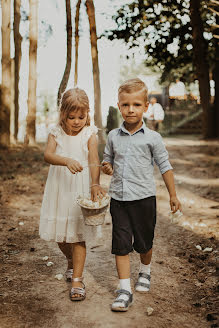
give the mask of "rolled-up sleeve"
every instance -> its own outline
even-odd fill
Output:
[[[111,163],[113,167],[114,157],[113,147],[112,140],[112,136],[111,131],[108,135],[107,141],[106,144],[103,155],[103,161],[105,161]]]
[[[169,161],[169,156],[164,144],[162,138],[159,133],[156,133],[153,144],[153,154],[154,160],[159,169],[161,173],[162,174],[163,174],[169,170],[171,170],[173,169]]]

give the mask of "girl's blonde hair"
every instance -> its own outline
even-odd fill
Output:
[[[123,93],[131,93],[139,91],[143,91],[144,93],[145,102],[149,101],[148,100],[148,89],[146,85],[141,79],[137,78],[132,78],[134,79],[130,79],[122,83],[119,87],[118,92],[118,96]]]
[[[90,112],[89,104],[89,100],[87,95],[85,91],[81,89],[77,88],[73,88],[64,92],[61,99],[60,103],[59,114],[59,123],[61,127],[65,130],[66,130],[66,121],[70,112],[74,111],[78,111],[87,112],[87,120],[85,125],[88,126],[90,125],[90,119],[89,110]]]

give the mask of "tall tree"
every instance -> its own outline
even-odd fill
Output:
[[[168,0],[161,2],[157,0],[134,0],[130,3],[122,6],[117,12],[114,19],[117,24],[117,28],[104,34],[110,39],[123,39],[129,47],[140,47],[144,52],[145,64],[154,67],[159,68],[162,74],[161,82],[175,82],[175,78],[182,78],[186,82],[193,82],[195,79],[202,79],[202,87],[205,79],[205,86],[210,82],[206,80],[208,67],[212,70],[214,66],[215,58],[215,44],[212,40],[211,25],[215,18],[207,10],[205,1],[198,0],[200,10],[197,14],[199,15],[202,33],[201,43],[195,42],[197,47],[205,47],[199,51],[205,55],[206,62],[200,73],[198,77],[197,63],[194,56],[193,30],[191,20],[195,19],[190,12],[190,0],[185,0],[181,1],[175,0]],[[204,91],[202,91],[202,98],[205,113],[204,116],[205,126],[203,126],[203,135],[207,137],[209,131],[212,130],[212,124],[209,119],[206,122],[206,110],[208,110],[208,118],[211,115],[210,106],[206,104],[209,87]],[[201,77],[200,74],[202,74],[205,69],[205,77]]]
[[[196,71],[197,76],[199,83],[199,89],[201,102],[203,110],[203,135],[205,138],[212,137],[212,117],[210,109],[210,90],[209,71],[209,67],[207,59],[207,50],[208,46],[206,41],[203,36],[204,29],[203,28],[203,24],[201,19],[200,6],[200,0],[190,0],[191,26],[192,24],[193,48],[194,60]]]
[[[67,40],[67,50],[66,65],[62,80],[61,81],[60,86],[58,91],[57,102],[58,107],[59,105],[62,93],[65,91],[69,78],[70,73],[71,69],[72,53],[72,30],[71,11],[71,7],[70,0],[66,0],[66,16],[67,24],[66,22]]]
[[[74,86],[76,86],[78,81],[78,56],[79,38],[79,14],[80,10],[81,0],[78,0],[76,7],[75,24],[75,65],[74,82]]]
[[[89,21],[90,29],[91,54],[92,58],[93,73],[94,93],[94,121],[99,130],[98,135],[99,135],[99,139],[101,144],[104,144],[103,132],[102,127],[101,101],[101,91],[100,87],[99,68],[98,55],[97,40],[96,27],[95,14],[95,10],[93,0],[86,0],[85,5],[86,5],[87,13]]]
[[[14,84],[15,75],[14,77],[15,67],[15,61],[13,57],[11,60],[11,97],[10,114],[10,143],[12,144],[16,144],[15,133],[15,101],[14,103],[15,96],[15,92],[14,88],[15,82]]]
[[[216,0],[211,0],[208,4],[208,9],[216,16],[216,20],[211,25],[213,33],[215,48],[216,50],[214,55],[215,59],[213,70],[213,79],[215,83],[215,94],[213,108],[213,113],[214,131],[214,135],[215,137],[219,137],[219,109],[218,111],[219,105],[219,92],[216,90],[219,90],[219,38],[219,2]]]
[[[11,94],[11,69],[10,46],[10,35],[11,27],[10,29],[11,1],[9,0],[1,0],[2,8],[2,75],[1,98],[0,122],[0,145],[6,147],[10,145],[10,116]]]
[[[36,99],[37,77],[37,54],[38,32],[38,0],[29,0],[29,70],[28,93],[28,112],[26,120],[26,142],[30,145],[35,145],[36,125]]]
[[[14,104],[15,108],[14,119],[14,139],[17,140],[18,129],[18,125],[19,105],[19,81],[20,73],[21,53],[21,49],[22,37],[19,30],[21,17],[20,12],[21,4],[21,0],[14,0],[14,22],[13,26],[14,30],[14,37],[15,53],[15,57],[14,62],[15,60],[14,67]]]

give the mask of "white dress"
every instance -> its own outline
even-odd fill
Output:
[[[88,238],[88,235],[92,234],[92,238],[99,236],[95,227],[85,226],[80,206],[76,202],[76,200],[79,195],[88,196],[90,191],[90,173],[88,165],[88,149],[87,144],[90,137],[93,133],[97,133],[97,128],[94,126],[86,126],[75,136],[68,136],[60,126],[56,126],[49,132],[54,135],[57,143],[56,154],[77,160],[84,168],[83,171],[73,175],[66,166],[50,165],[47,181],[45,187],[41,210],[39,232],[41,238],[48,241],[51,240],[58,242],[63,242],[72,243],[84,241]]]

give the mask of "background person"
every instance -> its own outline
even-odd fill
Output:
[[[150,104],[149,105],[148,110],[145,114],[144,117],[146,117],[147,121],[147,126],[149,129],[157,131],[159,128],[159,123],[161,123],[164,119],[164,111],[162,107],[158,102],[157,104],[157,99],[156,97],[152,97],[150,100]]]

